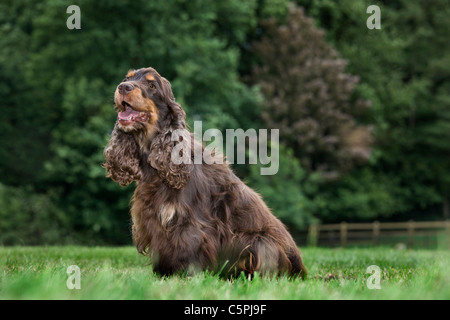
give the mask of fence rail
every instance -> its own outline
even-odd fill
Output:
[[[317,225],[311,225],[308,230],[307,241],[308,245],[313,246],[321,245],[325,243],[345,247],[351,242],[362,242],[376,246],[380,244],[380,240],[389,237],[396,237],[400,239],[404,239],[408,248],[413,248],[416,240],[419,235],[427,241],[440,235],[444,238],[445,246],[450,249],[450,220],[445,221],[435,221],[417,222],[413,221],[403,222],[380,222],[376,221],[371,223],[348,223],[344,222],[337,224]]]

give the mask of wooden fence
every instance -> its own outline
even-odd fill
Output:
[[[389,239],[393,242],[401,243],[409,248],[413,248],[420,237],[425,247],[428,247],[427,242],[439,240],[441,245],[450,249],[450,220],[445,221],[417,222],[414,221],[402,222],[387,222],[385,223],[376,221],[371,223],[349,223],[343,222],[338,224],[310,225],[307,236],[307,244],[311,246],[324,245],[345,247],[349,245],[362,244],[376,246],[382,244],[381,240]]]

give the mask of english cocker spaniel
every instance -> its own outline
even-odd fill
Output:
[[[193,157],[195,148],[205,148],[202,144],[194,140],[185,123],[185,112],[175,100],[170,83],[153,68],[143,68],[130,71],[116,89],[114,97],[115,107],[118,117],[109,142],[104,151],[105,161],[103,165],[107,172],[107,177],[124,186],[136,181],[131,210],[133,239],[138,251],[151,257],[154,271],[163,275],[201,270],[206,270],[233,277],[243,273],[250,276],[257,272],[264,274],[282,274],[305,277],[307,272],[293,239],[283,224],[273,215],[260,196],[237,177],[226,162],[209,164],[203,162],[197,165],[192,161],[173,161],[173,149],[177,147],[176,156]],[[190,155],[182,154],[184,150],[190,150]],[[176,131],[177,137],[172,137]]]

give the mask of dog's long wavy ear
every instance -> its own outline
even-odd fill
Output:
[[[103,165],[107,172],[107,176],[122,186],[125,186],[136,180],[140,179],[142,174],[139,163],[140,150],[132,134],[126,133],[120,130],[116,124],[112,133],[110,140],[104,150],[104,154],[106,161]]]
[[[191,135],[186,128],[185,120],[186,114],[179,104],[175,102],[169,81],[161,77],[161,88],[163,92],[168,111],[166,118],[161,120],[161,131],[152,141],[148,161],[151,166],[157,170],[160,178],[172,188],[177,189],[181,189],[185,187],[189,179],[190,173],[193,168],[191,152]]]

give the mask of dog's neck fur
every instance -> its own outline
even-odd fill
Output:
[[[149,153],[150,151],[151,142],[158,133],[160,131],[156,128],[147,127],[146,130],[133,131],[133,136],[140,149],[143,153]]]

